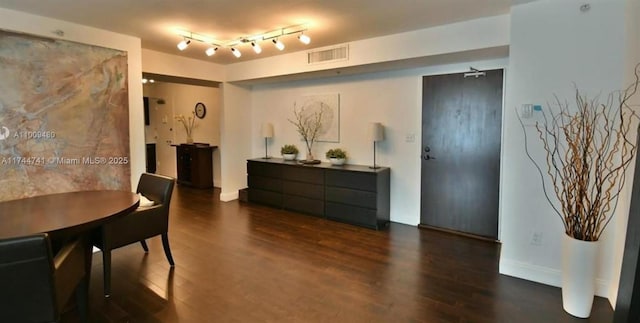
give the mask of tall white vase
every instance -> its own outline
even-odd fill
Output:
[[[574,316],[581,318],[587,318],[590,316],[595,290],[596,260],[598,248],[598,241],[594,242],[578,240],[564,234],[562,244],[562,293],[563,307],[566,312]]]

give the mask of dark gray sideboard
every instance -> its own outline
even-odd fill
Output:
[[[389,221],[390,205],[390,168],[382,167],[375,169],[360,165],[353,165],[333,166],[327,163],[315,165],[301,165],[294,161],[286,161],[277,158],[267,159],[248,159],[247,165],[249,201],[329,219],[375,229],[379,229],[387,225]]]

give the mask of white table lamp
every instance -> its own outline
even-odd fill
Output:
[[[270,123],[263,123],[262,126],[262,137],[264,137],[265,143],[265,155],[264,159],[269,159],[267,148],[268,138],[273,138],[274,134],[274,129],[272,124]]]
[[[375,169],[379,168],[376,164],[376,142],[384,140],[384,128],[382,124],[378,122],[373,122],[370,124],[369,133],[369,139],[374,142],[373,143],[373,166],[370,166],[370,168]]]

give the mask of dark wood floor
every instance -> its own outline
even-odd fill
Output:
[[[498,275],[499,245],[393,223],[386,231],[375,231],[294,213],[237,202],[221,203],[216,192],[178,187],[175,191],[171,210],[170,239],[176,266],[172,271],[164,257],[160,239],[156,237],[149,241],[150,253],[145,255],[138,243],[113,251],[112,297],[102,297],[102,262],[100,253],[95,253],[90,290],[91,322],[382,322],[582,322],[562,312],[560,289]],[[612,322],[613,313],[607,301],[597,297],[590,322]]]

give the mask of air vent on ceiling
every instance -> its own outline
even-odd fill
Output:
[[[348,60],[348,45],[340,45],[342,46],[332,48],[313,51],[308,52],[308,64],[312,64],[330,62]]]

